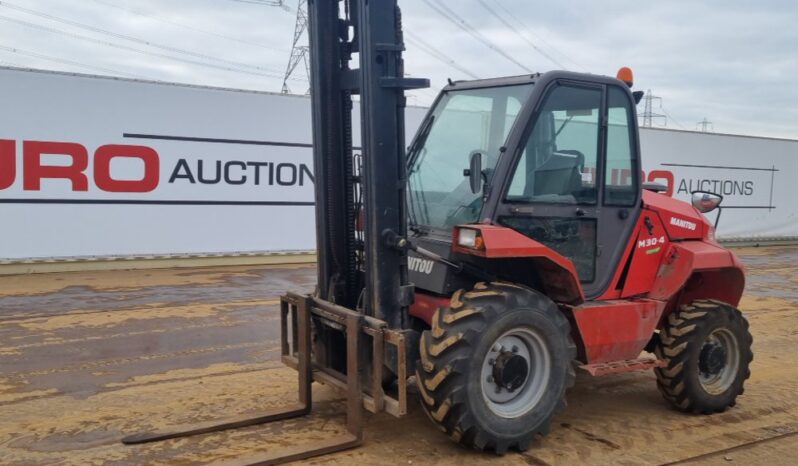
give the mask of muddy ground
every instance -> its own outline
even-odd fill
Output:
[[[118,440],[126,433],[247,413],[295,400],[295,373],[279,363],[278,296],[285,290],[310,291],[316,281],[312,266],[254,266],[225,268],[52,274],[32,276],[0,277],[0,465],[208,464],[300,444],[312,444],[343,431],[340,397],[325,387],[316,388],[316,411],[310,418],[142,446],[123,446]],[[716,416],[683,415],[668,408],[659,396],[651,371],[595,378],[581,372],[568,396],[569,408],[556,418],[552,432],[523,454],[513,453],[501,458],[469,451],[454,444],[433,427],[411,398],[411,413],[400,421],[386,415],[367,416],[365,445],[358,449],[309,461],[313,464],[615,464],[798,464],[798,248],[758,248],[737,251],[749,268],[748,285],[742,307],[750,320],[755,354],[751,378],[736,407]]]

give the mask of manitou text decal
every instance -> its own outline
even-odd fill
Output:
[[[697,227],[697,224],[693,222],[675,217],[671,217],[670,224],[678,227],[693,231],[695,231]]]
[[[423,259],[415,257],[408,257],[408,270],[426,274],[428,275],[431,274],[434,264],[432,260]]]

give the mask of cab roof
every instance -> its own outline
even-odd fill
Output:
[[[441,90],[446,91],[465,89],[485,88],[494,87],[535,83],[543,83],[558,79],[563,79],[603,84],[612,84],[627,87],[626,84],[614,77],[607,76],[588,73],[583,73],[560,70],[556,70],[543,73],[526,74],[522,75],[472,80],[466,80],[452,81]]]

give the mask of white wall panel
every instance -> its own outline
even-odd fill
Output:
[[[309,250],[314,248],[312,161],[309,99],[301,97],[0,68],[0,141],[0,159],[0,260],[43,258]],[[703,187],[727,191],[719,235],[725,237],[798,236],[795,203],[791,202],[795,176],[798,172],[798,142],[792,141],[645,129],[642,133],[644,169],[672,172],[677,197],[686,198],[686,191]],[[157,153],[158,169],[147,192],[110,192],[100,179],[96,149],[108,145],[146,146]],[[76,180],[43,177],[38,188],[34,187],[36,177],[23,141],[68,142],[71,148],[85,148],[87,166],[70,172],[80,174]],[[125,156],[129,149],[111,149],[110,177],[116,181],[142,180],[153,160]],[[80,163],[82,158],[56,153],[43,155],[41,165],[60,166]],[[408,108],[408,140],[423,117],[425,110]],[[85,176],[85,190],[79,185]]]

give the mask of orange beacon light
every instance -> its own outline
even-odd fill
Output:
[[[634,79],[633,75],[633,71],[628,67],[623,67],[618,70],[617,75],[617,79],[625,83],[631,88],[633,85]]]

